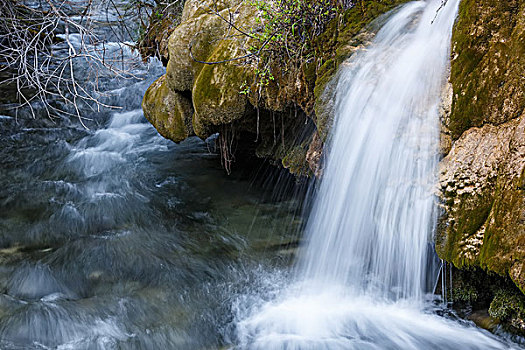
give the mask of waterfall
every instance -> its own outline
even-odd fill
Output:
[[[441,1],[413,2],[398,10],[378,33],[370,47],[355,54],[343,67],[340,73],[337,89],[333,134],[328,143],[328,156],[325,172],[307,228],[307,253],[302,257],[300,274],[316,281],[352,286],[357,292],[372,293],[385,298],[421,298],[424,291],[426,257],[434,226],[434,206],[433,189],[438,158],[440,93],[447,68],[452,26],[454,22],[458,1],[450,0],[448,4],[438,11]]]
[[[430,0],[409,3],[394,11],[368,47],[357,52],[339,68],[335,112],[331,136],[327,143],[327,157],[324,173],[306,229],[306,246],[300,258],[293,282],[283,288],[280,296],[269,301],[265,300],[240,310],[236,327],[239,348],[244,349],[496,349],[508,348],[486,333],[456,321],[437,316],[432,310],[432,304],[425,300],[426,264],[436,219],[435,199],[433,194],[438,158],[440,93],[446,78],[450,52],[451,33],[460,0]]]

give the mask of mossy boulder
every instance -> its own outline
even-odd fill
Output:
[[[192,94],[195,111],[194,122],[196,133],[199,137],[204,138],[208,137],[213,131],[213,126],[229,124],[245,116],[247,107],[247,97],[242,93],[242,86],[250,74],[249,68],[237,62],[228,62],[218,65],[205,65],[200,71],[193,86]],[[231,40],[224,40],[218,45],[214,51],[208,58],[209,61],[222,61],[241,56],[243,54],[238,46],[237,41]]]
[[[321,174],[320,163],[323,144],[331,124],[334,89],[326,89],[329,85],[333,87],[338,66],[356,50],[369,42],[375,30],[362,30],[383,14],[407,0],[379,0],[362,2],[333,19],[322,34],[312,44],[314,54],[298,64],[284,65],[276,60],[267,62],[274,78],[263,86],[257,85],[257,66],[253,60],[235,60],[249,52],[252,38],[241,34],[228,23],[227,19],[232,18],[236,27],[247,33],[262,25],[255,20],[259,15],[257,8],[245,0],[200,1],[186,0],[179,24],[169,37],[167,72],[163,80],[155,83],[145,96],[144,107],[148,119],[152,122],[163,136],[179,141],[186,135],[195,134],[201,138],[205,138],[230,126],[229,130],[234,130],[236,143],[241,142],[240,136],[254,138],[243,142],[256,143],[255,152],[257,156],[269,158],[300,176],[307,174]],[[188,127],[188,115],[191,115],[191,133]],[[191,114],[188,107],[187,101],[191,101]],[[173,108],[177,110],[169,114],[168,110]]]
[[[228,35],[228,23],[216,14],[227,18],[231,9],[235,8],[234,12],[237,17],[250,9],[247,4],[239,7],[241,0],[221,1],[194,1],[186,1],[181,22],[174,30],[170,36],[168,45],[169,59],[167,66],[167,79],[170,89],[177,91],[191,91],[196,77],[205,65],[196,61],[209,61],[210,55],[212,55],[223,38]]]
[[[157,130],[163,137],[173,140],[175,142],[179,142],[194,134],[192,124],[193,107],[190,100],[181,94],[171,90],[166,83],[166,76],[162,76],[149,87],[145,94],[142,104],[145,117]]]

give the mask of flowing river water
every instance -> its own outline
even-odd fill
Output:
[[[122,50],[136,79],[117,79],[108,73],[99,82],[106,103],[123,108],[118,110],[106,109],[98,113],[86,109],[82,110],[88,130],[84,129],[75,117],[50,120],[43,112],[35,119],[6,110],[1,117],[0,155],[1,159],[0,186],[0,349],[214,349],[225,344],[225,334],[230,333],[232,318],[231,306],[238,296],[260,283],[257,279],[259,272],[289,265],[301,221],[297,214],[301,207],[299,198],[293,195],[295,179],[260,168],[256,179],[250,174],[226,175],[213,148],[213,141],[204,142],[195,137],[177,145],[161,137],[142,115],[141,100],[147,87],[166,71],[157,60],[142,65],[134,53],[117,42],[108,42],[105,49]],[[89,66],[82,61],[76,66],[81,76],[89,76]],[[58,56],[65,50],[60,45],[55,48]],[[78,44],[77,36],[71,35],[71,43]],[[288,189],[282,192],[276,184]]]
[[[165,70],[155,61],[134,68],[137,79],[105,79],[104,86],[109,102],[124,108],[118,111],[89,112],[89,130],[82,128],[76,120],[1,116],[0,220],[0,349],[511,349],[519,346],[480,329],[443,308],[430,294],[436,272],[426,268],[433,255],[430,243],[435,215],[432,187],[437,155],[439,89],[447,71],[450,34],[459,0],[450,0],[438,13],[439,1],[409,3],[392,13],[370,47],[346,62],[339,75],[336,126],[330,143],[325,175],[317,191],[305,228],[302,222],[303,199],[307,191],[288,176],[263,169],[257,174],[225,176],[211,143],[191,138],[177,145],[162,138],[144,118],[139,105],[146,87]],[[302,248],[297,249],[298,234],[306,236]]]

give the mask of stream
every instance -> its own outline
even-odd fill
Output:
[[[120,109],[83,110],[88,129],[83,128],[75,117],[48,118],[43,111],[34,119],[22,113],[18,116],[5,105],[1,118],[0,155],[2,160],[0,198],[0,349],[213,349],[225,344],[225,335],[231,333],[232,309],[236,299],[259,282],[257,276],[264,271],[273,271],[284,276],[293,256],[300,227],[301,196],[294,196],[294,191],[304,192],[290,176],[261,164],[253,174],[240,172],[228,177],[222,168],[212,140],[206,142],[193,137],[177,145],[161,137],[142,115],[141,100],[147,87],[166,71],[157,60],[138,65],[135,53],[117,43],[108,43],[107,47],[124,51],[126,58],[133,62],[134,79],[116,79],[108,74],[102,81],[105,102]],[[79,71],[87,68],[79,61]],[[59,54],[63,47],[55,48]]]
[[[300,184],[284,170],[271,169],[263,160],[249,172],[239,170],[228,176],[222,168],[212,138],[206,141],[193,137],[177,144],[162,138],[144,118],[140,105],[146,88],[166,71],[156,59],[133,66],[134,79],[118,79],[107,75],[102,81],[106,102],[120,109],[83,110],[88,130],[73,117],[47,118],[42,111],[36,120],[23,114],[18,117],[5,105],[0,117],[0,184],[0,349],[418,349],[519,349],[519,345],[503,333],[495,336],[454,315],[428,288],[436,271],[425,267],[434,256],[427,237],[432,234],[433,202],[425,182],[437,163],[432,142],[385,143],[371,147],[364,135],[387,140],[391,131],[412,133],[436,115],[421,113],[415,122],[394,120],[383,129],[375,129],[367,118],[381,110],[386,119],[392,109],[376,106],[391,89],[374,81],[379,73],[395,82],[404,79],[425,85],[389,99],[401,102],[434,94],[446,66],[446,43],[458,1],[451,0],[437,19],[438,31],[413,24],[428,17],[439,0],[407,4],[385,26],[389,33],[378,35],[379,50],[357,56],[339,82],[346,92],[338,106],[342,114],[355,114],[353,108],[362,112],[362,120],[338,121],[343,129],[364,126],[353,135],[337,133],[332,140],[326,178],[319,184]],[[427,76],[371,72],[366,62],[384,62],[390,55],[417,54],[421,48],[409,45],[411,41],[440,51],[435,57],[438,73]],[[347,103],[369,88],[372,111],[365,104]],[[393,149],[399,169],[376,153],[384,148]],[[408,183],[406,197],[393,190],[398,182],[416,174]],[[136,54],[115,41],[108,46],[125,52],[126,59],[137,61]],[[362,199],[358,205],[348,200],[348,194],[357,191]],[[370,172],[384,173],[384,168],[397,169],[388,176],[371,177]],[[349,155],[336,151],[340,144],[357,150]],[[423,67],[429,62],[415,59],[409,67]],[[406,169],[413,156],[422,161]],[[398,45],[391,53],[383,47],[391,43]],[[431,128],[421,138],[437,136]],[[386,191],[372,191],[385,183]],[[399,241],[398,232],[409,233]]]

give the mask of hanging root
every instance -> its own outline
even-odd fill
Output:
[[[235,133],[233,124],[229,125],[223,125],[219,134],[217,140],[219,151],[221,158],[221,163],[227,174],[230,175],[231,173],[231,168],[232,164],[235,160],[234,152],[235,140]]]

